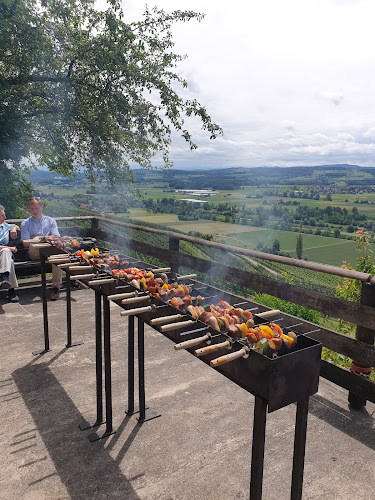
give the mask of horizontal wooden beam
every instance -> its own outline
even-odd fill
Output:
[[[321,360],[321,364],[320,375],[324,378],[343,388],[352,392],[363,398],[375,403],[375,383],[364,377],[355,375],[351,372],[332,363],[325,360]]]

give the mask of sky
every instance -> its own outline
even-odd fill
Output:
[[[192,10],[206,14],[204,20],[176,24],[173,30],[175,43],[174,52],[189,56],[178,65],[178,73],[188,81],[188,91],[183,93],[184,97],[197,99],[224,131],[223,137],[213,140],[201,129],[198,121],[187,119],[186,124],[199,148],[192,152],[183,140],[174,135],[171,150],[171,157],[175,168],[192,168],[319,165],[348,163],[364,166],[375,166],[375,28],[375,2],[371,0],[242,0],[149,0],[148,6],[161,8],[166,11],[181,10]],[[139,0],[123,0],[125,20],[132,21],[141,19],[145,3]],[[104,0],[98,0],[98,6],[104,5]]]

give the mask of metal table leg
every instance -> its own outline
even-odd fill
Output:
[[[68,348],[76,346],[81,345],[84,343],[82,342],[76,342],[72,343],[72,337],[71,314],[71,289],[70,274],[68,270],[66,272],[66,302],[67,324],[67,342],[66,347]]]
[[[101,297],[101,293],[99,290],[95,290],[95,340],[96,362],[96,395],[97,415],[95,421],[94,419],[82,422],[79,427],[83,430],[99,426],[105,422],[103,419],[103,397],[102,354],[102,318]]]
[[[111,371],[111,356],[110,333],[110,305],[106,296],[103,296],[104,344],[104,359],[105,381],[105,397],[106,419],[106,429],[89,435],[89,438],[92,442],[115,433],[113,429],[112,416],[112,394]]]
[[[251,469],[250,500],[261,500],[262,496],[263,470],[264,464],[265,434],[267,411],[267,401],[256,395],[255,399],[253,433]]]
[[[302,496],[305,451],[307,426],[308,410],[309,398],[307,398],[297,402],[294,448],[293,463],[292,479],[291,494],[291,500],[301,500]]]
[[[138,317],[138,360],[139,382],[139,398],[140,416],[137,418],[138,422],[142,423],[147,421],[162,416],[158,411],[152,410],[146,408],[145,397],[145,380],[144,357],[144,322]]]
[[[134,322],[134,317],[132,314],[128,319],[128,408],[125,413],[130,416],[134,414],[139,413],[140,409],[139,405],[134,405],[134,356],[135,349],[134,346],[135,335]]]
[[[42,295],[43,314],[44,336],[44,345],[45,343],[44,349],[33,351],[32,354],[35,355],[43,354],[50,351],[49,340],[48,317],[47,299],[46,276],[46,266],[45,264],[46,260],[45,256],[41,255],[40,257],[41,263],[41,273]]]

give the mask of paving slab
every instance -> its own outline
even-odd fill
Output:
[[[51,352],[35,357],[31,352],[43,347],[43,328],[40,289],[20,290],[20,304],[8,304],[0,296],[0,340],[1,352],[0,375],[0,500],[78,499],[210,500],[247,499],[249,494],[254,397],[187,352],[175,352],[172,342],[149,327],[145,328],[146,401],[149,406],[160,411],[160,417],[142,424],[125,414],[127,406],[127,319],[120,316],[119,306],[111,306],[113,406],[114,435],[91,444],[87,436],[93,431],[79,431],[79,422],[95,416],[95,374],[94,293],[88,289],[72,290],[73,341],[81,340],[85,344],[69,349],[65,348],[66,338],[64,293],[59,301],[48,302]],[[321,378],[318,393],[310,398],[303,499],[374,499],[375,481],[375,405],[368,403],[365,410],[355,411],[348,408],[346,391]],[[290,498],[294,428],[296,405],[291,405],[268,415],[267,420],[263,498],[269,500]]]

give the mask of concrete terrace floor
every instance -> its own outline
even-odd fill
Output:
[[[148,404],[162,413],[161,417],[140,425],[134,417],[125,416],[127,401],[127,319],[120,317],[118,306],[113,305],[111,317],[112,335],[113,418],[117,433],[93,444],[86,438],[91,431],[80,432],[78,425],[83,419],[95,416],[95,368],[93,291],[85,289],[73,290],[73,340],[83,340],[83,345],[66,350],[64,292],[60,301],[49,303],[51,351],[41,356],[32,356],[31,351],[43,347],[42,312],[39,287],[20,291],[20,304],[8,304],[0,294],[0,334],[1,352],[0,375],[0,500],[76,499],[181,500],[210,499],[220,500],[249,498],[249,488],[254,397],[188,353],[174,351],[172,342],[146,326],[146,396]],[[375,483],[375,405],[368,403],[367,409],[359,412],[347,409],[347,392],[321,378],[319,392],[310,399],[303,499],[374,499]],[[268,415],[263,495],[265,500],[288,499],[290,494],[295,411],[295,404]]]

